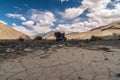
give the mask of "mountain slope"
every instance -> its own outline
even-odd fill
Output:
[[[2,23],[0,23],[0,39],[16,39],[23,38],[27,39],[29,37],[24,34],[14,29],[9,27],[6,25]]]
[[[103,37],[105,39],[109,39],[114,38],[119,36],[116,35],[120,35],[120,22],[114,22],[116,23],[112,23],[108,25],[102,26],[98,28],[93,29],[87,32],[75,33],[68,34],[65,36],[69,39],[89,39],[93,36]],[[54,36],[51,36],[46,39],[55,39]]]
[[[114,23],[112,23],[108,25],[103,26],[98,28],[93,29],[90,31],[77,34],[75,34],[67,35],[67,38],[72,39],[89,39],[93,36],[97,36],[107,38],[105,39],[109,38],[107,37],[108,35],[110,39],[110,37],[113,38],[112,36],[115,36],[115,34],[120,35],[120,23],[118,22]]]

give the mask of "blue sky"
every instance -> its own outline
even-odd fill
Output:
[[[76,32],[82,32],[87,31],[93,28],[108,24],[112,22],[119,21],[120,21],[120,18],[118,18],[120,13],[120,0],[98,0],[100,1],[92,0],[13,0],[1,0],[0,3],[0,22],[2,22],[6,23],[11,27],[17,30],[29,35],[42,34],[46,33],[53,30],[59,30],[63,31],[67,33]],[[107,15],[104,15],[105,14]]]
[[[24,14],[22,15],[27,16],[28,11],[31,9],[36,9],[42,11],[52,11],[54,13],[57,11],[63,11],[67,8],[72,7],[78,7],[80,5],[81,1],[79,0],[72,0],[68,1],[70,2],[66,1],[62,3],[61,0],[13,0],[15,1],[11,0],[1,0],[0,3],[0,10],[1,16],[0,14],[0,19],[8,23],[8,25],[12,26],[13,21],[14,22],[18,23],[19,21],[20,20],[15,20],[7,17],[5,14],[9,13],[16,14]]]

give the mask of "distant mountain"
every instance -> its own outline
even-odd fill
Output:
[[[47,39],[49,37],[54,35],[54,31],[51,31],[45,34],[39,34],[32,36],[30,36],[30,40],[31,38],[32,40],[39,36],[43,38],[43,39]]]
[[[49,37],[54,35],[55,31],[51,31],[47,33],[43,36],[43,39],[47,39]]]
[[[0,23],[0,40],[3,39],[3,40],[8,39],[17,39],[21,38],[28,39],[28,36],[10,27],[9,27],[6,25],[2,23]]]
[[[70,39],[89,39],[93,36],[96,36],[101,37],[105,39],[115,39],[120,38],[119,34],[120,36],[120,22],[115,22],[113,23],[112,23],[108,25],[103,26],[96,28],[93,29],[89,31],[85,32],[77,33],[78,32],[74,33],[71,33],[66,35],[67,38]],[[55,39],[54,36],[50,36],[46,39]]]

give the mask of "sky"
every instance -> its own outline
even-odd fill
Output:
[[[98,27],[109,24],[113,22],[120,21],[120,0],[0,0],[0,22],[4,23],[13,28],[28,35],[34,35],[45,34],[51,31],[62,31],[66,33],[79,32],[84,32],[92,29]]]

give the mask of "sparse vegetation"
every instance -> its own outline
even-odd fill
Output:
[[[26,39],[23,38],[19,38],[18,41],[22,42]]]
[[[96,36],[93,35],[90,40],[93,41],[102,40],[102,37]]]
[[[113,33],[114,36],[118,36],[118,34],[117,33]]]
[[[119,41],[120,39],[120,35],[116,33],[113,33],[113,36],[117,36],[118,38]]]
[[[42,40],[42,37],[41,36],[37,36],[33,39],[36,40]]]

